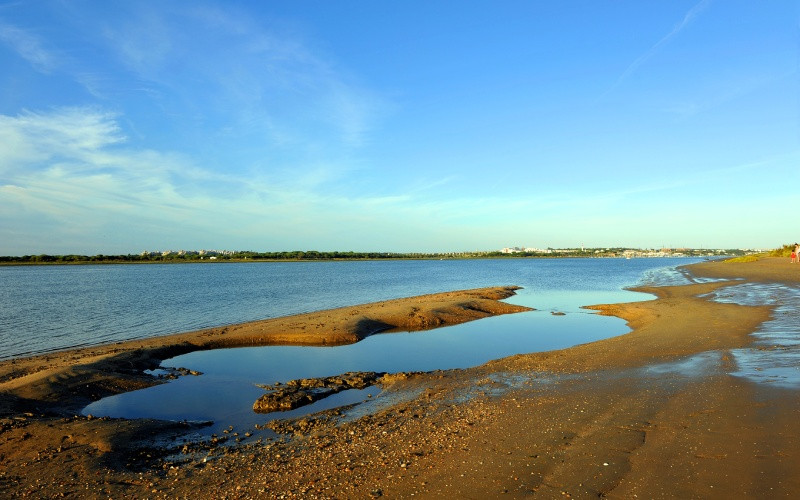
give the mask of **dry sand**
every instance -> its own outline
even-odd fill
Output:
[[[496,300],[514,292],[505,287],[412,298],[58,354],[0,364],[0,424],[0,487],[5,496],[194,497],[212,498],[315,497],[358,498],[407,496],[482,498],[502,495],[543,497],[684,498],[795,497],[800,490],[800,392],[757,384],[729,375],[734,368],[730,350],[751,344],[753,331],[772,314],[770,308],[720,304],[697,296],[733,282],[716,282],[683,286],[642,289],[659,297],[653,301],[595,307],[603,313],[623,317],[634,331],[626,335],[558,351],[514,356],[475,368],[400,377],[377,399],[392,402],[376,413],[342,423],[332,414],[281,423],[285,439],[230,447],[198,442],[176,451],[177,461],[166,460],[168,437],[185,432],[187,425],[160,422],[101,419],[70,416],[92,399],[153,383],[140,372],[164,358],[192,350],[224,346],[298,342],[333,343],[351,342],[386,329],[421,329],[520,310]],[[750,263],[704,263],[690,267],[696,276],[798,284],[800,268],[783,259],[764,259]]]

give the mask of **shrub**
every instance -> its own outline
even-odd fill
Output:
[[[759,255],[744,255],[746,256],[734,257],[736,258],[727,259],[723,262],[732,263],[742,263],[753,262],[759,260]]]
[[[791,253],[795,249],[795,244],[785,244],[780,248],[772,250],[768,255],[772,257],[786,257],[786,258],[790,257]]]

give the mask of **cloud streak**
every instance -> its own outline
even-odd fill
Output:
[[[101,19],[96,21],[101,38],[94,42],[106,51],[112,65],[123,67],[140,84],[142,98],[153,102],[179,123],[190,122],[196,127],[205,127],[205,135],[224,134],[229,129],[261,141],[268,138],[272,144],[296,147],[325,140],[346,147],[360,147],[373,119],[382,109],[382,100],[322,53],[313,50],[301,35],[276,25],[266,29],[235,8],[222,9],[208,5],[191,8],[172,9],[150,4],[132,4],[129,19]],[[101,87],[102,79],[96,78],[87,83],[94,93],[101,95],[111,92]]]
[[[177,153],[134,148],[119,129],[119,115],[96,108],[62,108],[47,112],[23,112],[16,116],[0,115],[0,225],[18,235],[19,241],[33,240],[43,226],[50,227],[48,241],[40,243],[41,251],[92,252],[94,248],[54,247],[63,241],[96,240],[104,233],[123,233],[117,243],[126,252],[158,237],[157,245],[170,245],[172,241],[207,241],[215,246],[225,241],[238,248],[254,246],[252,241],[266,242],[271,238],[282,238],[282,244],[288,244],[300,224],[312,235],[344,226],[368,213],[372,223],[405,201],[405,197],[367,197],[351,198],[331,196],[328,184],[337,179],[322,174],[324,166],[299,178],[295,172],[239,175],[219,172]]]
[[[434,196],[426,197],[427,190],[411,193],[378,195],[370,193],[352,196],[332,194],[324,176],[298,177],[294,174],[259,176],[221,175],[176,153],[134,149],[120,132],[118,115],[95,108],[64,108],[46,112],[26,112],[16,116],[0,116],[0,225],[12,229],[20,241],[35,241],[35,233],[48,226],[48,241],[40,243],[38,252],[96,252],[97,248],[75,247],[85,240],[97,241],[105,234],[115,234],[118,248],[104,251],[126,251],[143,246],[203,245],[266,248],[315,247],[323,235],[334,236],[343,248],[364,248],[364,228],[371,227],[372,237],[390,238],[398,227],[429,232],[434,237],[438,226],[453,223],[458,227],[495,213],[500,201],[495,199],[472,199],[465,210],[463,200],[439,200]],[[504,207],[514,206],[512,201],[504,200]],[[297,237],[298,227],[302,227],[304,235]],[[226,184],[228,194],[218,188]]]
[[[51,73],[58,67],[58,59],[53,52],[46,48],[44,43],[40,38],[25,30],[5,23],[0,23],[0,40],[11,47],[18,55],[30,63],[33,68],[39,72],[47,74]]]
[[[645,63],[649,60],[664,46],[677,36],[693,22],[711,4],[711,0],[703,0],[695,5],[687,12],[682,20],[674,26],[671,31],[630,64],[606,93],[606,95],[618,87],[641,67]]]

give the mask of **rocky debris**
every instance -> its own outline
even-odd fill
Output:
[[[271,385],[258,385],[264,389],[270,391],[259,398],[253,405],[253,410],[258,413],[269,413],[279,411],[286,411],[307,405],[342,391],[353,389],[363,389],[376,384],[386,374],[382,372],[349,372],[341,375],[326,377],[292,380],[285,384],[279,383]]]
[[[415,376],[422,375],[429,375],[441,378],[442,370],[432,370],[434,371],[426,372],[414,371],[390,373],[385,373],[379,380],[380,385],[385,388],[399,382],[407,380]]]
[[[181,367],[173,368],[175,367],[163,367],[161,368],[165,373],[158,374],[158,379],[172,380],[176,379],[182,376],[192,375],[193,376],[198,376],[202,375],[202,372]]]
[[[115,419],[70,417],[55,428],[56,421],[34,423],[25,429],[12,429],[1,436],[15,445],[7,450],[0,476],[0,489],[8,498],[31,497],[87,496],[91,491],[96,496],[116,498],[176,498],[196,496],[215,498],[387,498],[432,495],[431,486],[410,479],[438,466],[450,451],[462,449],[467,429],[480,417],[467,408],[452,404],[448,390],[456,386],[466,388],[473,386],[453,379],[446,383],[442,398],[406,401],[355,421],[340,422],[346,410],[339,408],[281,422],[270,422],[264,426],[277,431],[281,436],[239,443],[235,433],[246,435],[246,429],[227,428],[208,438],[197,438],[195,426]],[[430,380],[404,374],[390,376],[397,381],[426,385]],[[161,439],[167,428],[188,431],[175,440]],[[96,444],[101,439],[108,442],[113,450],[103,451]],[[47,431],[55,434],[45,442],[40,434]],[[160,441],[166,448],[147,446]]]
[[[328,410],[300,418],[283,420],[278,419],[267,422],[264,427],[270,429],[279,434],[288,435],[301,436],[325,430],[329,430],[336,425],[338,418],[343,415],[342,411],[347,407]]]

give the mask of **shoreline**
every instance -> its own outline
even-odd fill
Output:
[[[34,268],[0,271],[0,278],[7,278],[6,294],[10,300],[2,337],[3,345],[0,361],[25,358],[104,344],[157,337],[369,302],[497,284],[523,284],[512,270],[524,267],[562,267],[566,266],[617,267],[632,270],[642,267],[674,266],[698,261],[694,259],[641,260],[602,260],[562,259],[530,260],[513,259],[509,261],[487,259],[445,262],[354,262],[307,264],[280,264],[251,267],[245,265],[213,269],[200,266],[146,266],[142,267],[91,265],[83,271],[72,267],[42,268],[39,274]],[[328,275],[353,274],[364,285],[347,288],[346,294],[339,293],[333,281],[311,282],[306,287],[296,280],[310,279],[318,272]],[[390,283],[378,283],[383,273],[395,274],[395,269],[406,267],[423,282],[393,279]],[[258,279],[271,279],[272,274],[283,276],[298,275],[291,286],[271,285],[265,290]],[[499,270],[494,283],[482,281],[476,275],[485,266]],[[627,272],[628,279],[615,281],[621,285],[636,283],[636,273]],[[86,292],[78,295],[67,292],[76,287],[85,287]],[[186,290],[185,280],[203,280]],[[244,280],[242,284],[227,278],[230,274]],[[141,293],[141,300],[133,295],[133,289]],[[456,268],[464,268],[468,274],[463,276]],[[594,299],[600,301],[625,299]]]
[[[676,286],[633,289],[657,295],[654,301],[590,306],[604,314],[622,317],[632,329],[631,333],[563,350],[512,356],[469,369],[408,375],[387,388],[385,399],[398,398],[375,413],[341,423],[333,412],[283,423],[284,437],[272,443],[226,447],[194,443],[181,453],[154,444],[149,437],[181,434],[192,428],[187,424],[68,416],[78,402],[145,384],[140,367],[173,350],[234,346],[245,341],[314,339],[315,323],[331,332],[330,342],[347,341],[408,320],[415,307],[425,312],[413,323],[423,330],[470,314],[474,318],[516,311],[490,312],[490,304],[518,307],[496,301],[508,288],[472,290],[467,298],[428,296],[392,301],[341,309],[338,322],[327,311],[265,321],[243,330],[230,327],[132,342],[128,350],[116,345],[63,352],[56,355],[0,363],[2,414],[0,484],[12,496],[40,496],[95,491],[97,496],[172,497],[203,491],[210,495],[252,498],[285,494],[305,497],[492,496],[650,497],[696,497],[787,496],[800,490],[800,421],[800,391],[772,388],[733,377],[730,350],[749,346],[756,328],[771,316],[771,307],[715,303],[697,296],[722,287],[747,282],[775,282],[798,286],[800,266],[793,268],[783,259],[763,259],[754,263],[703,262],[688,267],[693,276],[732,280]],[[264,323],[282,323],[269,337]],[[164,461],[165,454],[180,454],[178,461]]]
[[[157,384],[158,380],[144,374],[144,370],[157,368],[162,360],[195,351],[223,348],[277,345],[333,346],[355,343],[371,335],[395,331],[418,331],[470,321],[496,315],[527,311],[531,309],[499,301],[514,295],[517,286],[504,286],[439,293],[371,303],[161,336],[57,351],[33,356],[0,361],[0,394],[9,394],[40,402],[51,408],[63,407],[72,412],[101,397]],[[5,402],[6,398],[0,398],[0,417],[12,411]]]
[[[38,262],[20,261],[0,261],[0,267],[35,266],[109,265],[154,264],[212,264],[235,263],[265,263],[330,262],[376,262],[387,261],[468,260],[542,259],[619,259],[626,260],[626,257],[617,255],[550,254],[534,255],[516,255],[512,254],[461,256],[438,256],[434,254],[430,256],[414,256],[375,258],[248,258],[206,259],[195,259],[135,260],[105,260],[47,261]],[[666,255],[662,256],[641,256],[636,258],[658,259],[663,258],[701,258],[712,259],[707,255]],[[720,259],[729,257],[715,255],[714,257]]]

